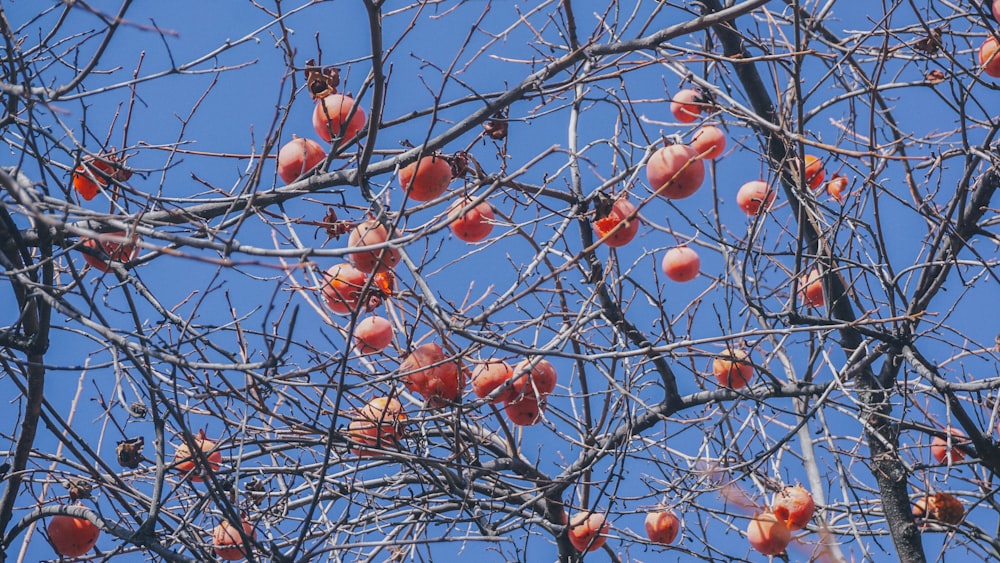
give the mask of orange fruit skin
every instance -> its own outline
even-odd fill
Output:
[[[767,211],[776,197],[775,193],[766,182],[758,180],[753,180],[742,185],[737,194],[737,204],[745,214],[752,216],[755,215],[762,210]]]
[[[534,395],[527,394],[508,402],[504,406],[505,412],[511,422],[518,426],[528,426],[533,425],[540,421],[545,407],[545,402],[540,402]]]
[[[762,513],[750,521],[747,530],[748,539],[752,548],[764,555],[778,555],[784,552],[791,539],[791,532],[786,524],[779,520],[773,513]]]
[[[60,555],[66,557],[78,557],[87,553],[95,546],[100,534],[100,529],[88,520],[66,515],[56,515],[51,518],[47,527],[47,532],[56,552]]]
[[[388,319],[378,316],[371,316],[363,319],[356,324],[353,335],[355,346],[361,354],[367,355],[382,351],[391,343],[394,333],[392,325]]]
[[[818,270],[814,268],[800,281],[800,293],[803,301],[806,305],[817,308],[825,305],[825,300],[823,290],[822,278]]]
[[[748,361],[749,355],[745,351],[736,349],[729,352],[727,357],[718,357],[713,360],[713,372],[721,386],[736,389],[744,388],[754,376],[754,368]]]
[[[703,158],[710,159],[716,159],[722,155],[726,147],[726,138],[724,133],[719,127],[712,125],[706,125],[696,130],[689,145]]]
[[[681,199],[691,196],[700,188],[704,180],[705,172],[704,161],[698,158],[698,153],[688,145],[674,144],[657,150],[650,158],[646,165],[647,182],[656,194],[668,199]]]
[[[423,396],[430,408],[438,408],[459,400],[465,384],[465,371],[454,358],[447,358],[441,346],[432,342],[420,346],[413,350],[400,365],[399,370],[402,380],[407,389]]]
[[[630,242],[637,234],[640,224],[634,204],[623,197],[615,201],[608,216],[594,222],[593,227],[597,235],[603,239],[603,244],[612,248],[618,248]]]
[[[195,443],[207,457],[208,465],[207,470],[201,465],[201,461],[193,458],[192,453],[187,444],[183,443],[177,447],[174,457],[174,469],[182,474],[192,482],[203,482],[205,473],[218,471],[222,460],[221,451],[212,451],[216,446],[216,442],[208,439],[201,429],[195,437]]]
[[[221,559],[229,561],[235,561],[245,559],[247,554],[239,530],[227,520],[223,520],[213,531],[213,547],[216,553]],[[243,529],[243,533],[252,541],[256,539],[256,532],[252,525],[247,519],[243,519],[241,524]]]
[[[423,202],[432,200],[443,194],[452,180],[452,172],[450,163],[442,157],[435,155],[429,155],[400,169],[399,176],[401,187],[410,199]]]
[[[313,113],[312,122],[317,135],[326,142],[331,142],[335,136],[339,136],[343,133],[335,148],[348,144],[357,136],[364,127],[366,122],[366,116],[360,105],[355,109],[356,103],[351,97],[339,94],[333,94],[318,101]]]
[[[327,155],[321,146],[311,139],[295,138],[282,146],[277,155],[277,170],[279,175],[286,184],[292,183],[319,164],[324,161]]]
[[[676,538],[678,534],[680,526],[680,522],[674,511],[654,511],[647,514],[644,524],[647,536],[652,542],[665,545],[671,544]]]
[[[682,123],[692,123],[698,119],[703,110],[702,106],[696,102],[700,97],[700,93],[693,89],[684,89],[677,92],[671,100],[670,110],[675,119]]]
[[[823,162],[818,158],[812,155],[805,155],[804,159],[805,163],[805,170],[806,180],[810,188],[815,190],[821,187],[825,178],[825,172]]]
[[[355,252],[347,255],[348,259],[358,270],[367,273],[393,268],[399,263],[401,256],[398,249],[387,246],[374,250]],[[371,219],[358,224],[351,232],[349,236],[348,247],[353,248],[378,245],[388,242],[389,237],[388,231],[384,225],[377,220]]]
[[[930,449],[932,457],[939,463],[954,463],[959,462],[965,459],[965,453],[957,447],[949,447],[947,439],[936,436],[932,438]],[[945,429],[952,435],[951,442],[953,446],[956,444],[969,443],[966,436],[962,431],[949,427]]]
[[[979,63],[985,73],[993,78],[1000,77],[1000,57],[997,53],[999,48],[997,41],[993,36],[989,36],[980,47],[978,54]]]
[[[661,267],[666,276],[673,281],[682,283],[695,279],[700,271],[700,258],[695,250],[685,246],[668,249],[662,261]]]
[[[569,522],[568,537],[572,545],[580,552],[596,551],[606,543],[606,535],[610,528],[603,514],[586,512],[581,512],[574,515]]]
[[[347,314],[354,310],[358,307],[362,291],[366,283],[367,278],[366,274],[349,263],[342,263],[333,266],[324,272],[325,283],[322,290],[326,305],[332,311],[339,314]]]
[[[478,398],[486,398],[498,388],[509,380],[513,374],[513,370],[507,362],[500,360],[488,360],[477,365],[472,371],[471,384],[473,391]],[[515,399],[517,394],[511,385],[492,399],[490,403],[495,404]]]
[[[926,519],[931,519],[953,525],[958,525],[964,517],[965,513],[964,507],[959,499],[948,493],[936,493],[924,497],[916,502],[913,511],[914,516]]]
[[[359,412],[349,425],[348,433],[352,441],[363,446],[382,447],[398,447],[399,440],[403,435],[403,425],[407,417],[400,402],[396,398],[382,397],[376,397],[369,401]],[[360,456],[371,456],[384,455],[379,452],[363,448],[355,448],[354,452]]]
[[[111,262],[126,263],[134,259],[138,253],[138,247],[134,244],[124,242],[126,235],[124,231],[114,231],[103,235],[107,240],[99,240],[87,238],[83,240],[83,245],[94,250],[100,248],[110,259],[109,263],[91,254],[83,254],[85,262],[97,270],[108,274],[112,269]],[[116,238],[121,240],[112,240]]]
[[[463,214],[460,212],[471,203],[472,199],[467,197],[455,201],[448,209],[449,228],[456,237],[463,241],[471,243],[478,242],[486,238],[492,232],[495,215],[494,209],[488,202],[484,201],[473,207]]]
[[[815,511],[815,503],[810,492],[801,486],[786,487],[775,495],[772,507],[772,511],[776,518],[784,522],[790,530],[798,530],[803,528],[810,522]]]
[[[529,371],[530,361],[524,360],[518,363],[513,369],[513,379],[512,388],[517,396],[523,393],[533,396],[536,392],[543,397],[554,391],[557,383],[557,373],[553,365],[546,360],[540,358]]]

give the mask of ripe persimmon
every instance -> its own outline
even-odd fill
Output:
[[[791,532],[787,525],[771,513],[761,513],[749,522],[747,530],[747,536],[752,548],[764,555],[778,555],[784,552],[791,539]]]
[[[227,520],[220,522],[213,531],[213,547],[216,554],[223,560],[234,561],[245,559],[247,555],[247,549],[252,547],[244,544],[243,535],[252,543],[256,538],[256,532],[251,522],[245,517],[241,519],[242,537],[238,528]]]
[[[985,73],[992,77],[1000,77],[1000,55],[998,55],[999,46],[997,40],[993,35],[988,36],[979,49],[978,54],[979,63]]]
[[[664,256],[661,265],[662,270],[668,278],[676,282],[685,282],[690,281],[696,278],[699,272],[700,266],[700,257],[694,249],[686,246],[680,246],[668,250]]]
[[[221,452],[217,451],[216,442],[207,438],[204,430],[200,429],[194,437],[194,444],[204,455],[209,465],[205,466],[200,456],[194,456],[187,443],[182,443],[176,448],[174,456],[174,469],[193,482],[202,482],[208,473],[213,473],[219,469],[222,458]]]
[[[490,359],[476,365],[472,372],[471,379],[472,390],[478,398],[485,398],[512,378],[513,370],[506,361]],[[516,397],[516,391],[510,386],[489,401],[493,404],[510,401]]]
[[[919,518],[936,520],[953,525],[958,525],[964,517],[965,513],[964,507],[959,499],[948,493],[937,493],[927,495],[922,498],[917,500],[912,510],[914,516]]]
[[[666,545],[672,543],[676,538],[678,534],[680,526],[680,521],[674,512],[669,510],[660,510],[647,513],[644,524],[647,536],[652,542]]]
[[[701,103],[701,94],[697,90],[691,89],[682,89],[675,94],[671,100],[670,110],[675,119],[682,123],[692,123],[698,119],[703,110]]]
[[[326,142],[330,142],[336,137],[340,139],[335,147],[343,146],[351,142],[365,126],[366,118],[364,111],[351,97],[340,94],[332,94],[319,100],[314,110],[312,120],[313,126],[318,136]]]
[[[452,179],[452,171],[450,163],[440,155],[428,155],[400,169],[399,174],[400,185],[409,198],[418,201],[430,201],[444,193]]]
[[[326,153],[318,143],[310,139],[296,137],[280,148],[277,157],[277,171],[279,175],[286,184],[292,183],[326,159]]]
[[[348,434],[352,441],[362,446],[377,447],[397,447],[399,439],[403,436],[403,428],[406,418],[402,405],[397,399],[388,397],[375,397],[364,406],[350,424],[348,428]],[[353,449],[358,456],[366,456],[379,455],[379,453],[362,447]]]
[[[945,429],[951,436],[950,441],[951,445],[945,438],[934,436],[931,442],[930,451],[933,458],[939,463],[957,463],[965,459],[965,453],[960,449],[954,446],[970,443],[967,437],[961,430],[949,426]]]
[[[113,264],[123,264],[131,261],[138,255],[138,237],[127,237],[125,231],[113,231],[101,235],[97,238],[83,238],[83,246],[93,250],[102,252],[106,258],[102,258],[89,253],[83,253],[84,261],[95,269],[106,273],[111,271]]]
[[[359,270],[366,273],[371,273],[378,270],[395,268],[401,257],[399,250],[390,246],[383,247],[371,250],[354,252],[347,256],[349,261]],[[379,221],[372,219],[359,223],[349,234],[348,248],[356,248],[366,246],[384,245],[389,240],[389,233],[385,226]]]
[[[766,212],[774,201],[776,194],[766,182],[759,180],[753,180],[742,185],[737,194],[737,204],[745,214],[752,216],[762,211]]]
[[[456,237],[466,242],[478,242],[486,238],[492,232],[495,213],[491,204],[486,201],[481,202],[462,214],[462,210],[469,206],[473,200],[472,198],[464,197],[451,204],[448,209],[449,228]]]
[[[848,179],[844,176],[837,173],[834,173],[829,181],[827,182],[826,187],[827,194],[839,202],[843,201],[843,193],[848,185]]]
[[[714,125],[705,125],[696,130],[691,140],[690,145],[701,158],[711,159],[715,159],[722,155],[726,147],[726,138],[724,132],[718,127]]]
[[[736,389],[744,388],[754,376],[754,366],[748,361],[749,355],[746,351],[739,349],[731,349],[713,360],[713,372],[720,386]]]
[[[392,341],[394,332],[391,322],[387,319],[383,317],[373,315],[358,321],[354,328],[353,335],[355,346],[360,353],[366,355],[375,353],[384,350]]]
[[[805,155],[804,159],[805,165],[805,177],[807,185],[812,189],[815,190],[821,187],[825,178],[825,172],[823,162],[817,157],[813,155]]]
[[[543,359],[538,359],[532,367],[531,360],[526,359],[520,362],[513,368],[512,383],[512,388],[516,396],[526,393],[528,395],[537,395],[543,398],[555,389],[557,382],[557,372],[551,363]]]
[[[78,557],[87,553],[95,546],[100,534],[100,529],[87,519],[66,515],[56,515],[51,518],[47,527],[47,534],[57,554],[66,557]]]
[[[610,528],[603,513],[581,512],[574,515],[569,521],[567,534],[571,544],[580,552],[596,551],[606,543],[606,536]]]
[[[416,347],[399,366],[399,374],[407,389],[423,396],[429,407],[434,408],[443,406],[460,399],[465,383],[465,371],[458,360],[446,356],[440,345],[432,342]]]
[[[626,198],[622,197],[615,200],[607,216],[597,219],[593,224],[594,232],[603,240],[603,244],[613,248],[621,247],[631,241],[637,233],[640,225],[640,221],[636,213],[636,207]]]
[[[810,492],[801,486],[787,486],[775,494],[772,505],[772,511],[776,518],[785,523],[791,531],[803,529],[810,521],[815,511],[815,502]]]
[[[341,314],[349,313],[357,308],[367,279],[366,274],[349,263],[343,263],[332,266],[324,272],[325,283],[321,289],[327,306],[331,311]]]
[[[823,282],[822,277],[818,269],[812,268],[807,274],[800,279],[800,287],[799,291],[803,302],[807,305],[813,307],[821,307],[825,305],[825,301],[823,289]]]
[[[674,144],[657,150],[650,158],[646,165],[646,175],[650,186],[656,194],[668,199],[680,199],[688,197],[697,191],[704,181],[705,169],[703,160],[698,158],[698,153],[688,145]]]
[[[545,402],[540,400],[535,396],[531,394],[525,394],[520,397],[505,403],[504,408],[506,414],[512,423],[519,426],[528,426],[533,425],[540,421],[542,413],[545,407]]]

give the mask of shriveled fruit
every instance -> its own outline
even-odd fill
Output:
[[[914,516],[920,518],[936,520],[953,525],[958,525],[964,517],[965,513],[964,507],[959,499],[948,493],[935,493],[918,500],[915,504],[913,511]]]
[[[371,316],[363,319],[356,324],[353,334],[355,346],[361,354],[371,354],[384,350],[392,341],[394,331],[391,323],[388,319],[378,316]]]
[[[950,443],[944,438],[936,436],[932,438],[930,449],[932,457],[939,463],[956,463],[965,459],[965,453],[956,445],[962,445],[970,443],[967,437],[961,430],[948,426],[945,431],[951,434]]]
[[[812,268],[807,274],[800,279],[800,294],[803,302],[807,305],[813,307],[822,307],[825,303],[823,288],[822,277],[818,269]]]
[[[603,239],[603,243],[609,247],[614,248],[620,247],[631,241],[637,234],[640,224],[635,205],[625,198],[618,198],[614,202],[608,215],[598,219],[592,224],[597,236]]]
[[[801,486],[788,486],[775,494],[772,506],[772,512],[776,517],[787,525],[790,530],[798,530],[803,528],[810,522],[815,510],[815,502],[810,492]]]
[[[779,520],[773,513],[762,513],[750,521],[747,530],[748,539],[753,549],[765,555],[777,555],[783,553],[791,539],[791,532],[786,524]]]
[[[366,118],[364,111],[351,97],[340,94],[332,94],[318,101],[313,113],[312,122],[317,135],[324,141],[329,142],[335,137],[341,138],[335,146],[339,147],[347,144],[353,140],[365,126]]]
[[[95,250],[100,250],[106,257],[102,258],[88,253],[83,253],[84,261],[95,269],[106,273],[111,271],[114,264],[123,264],[131,261],[138,255],[138,238],[134,236],[128,237],[124,231],[114,231],[100,235],[98,239],[90,238],[83,239],[83,246]]]
[[[457,238],[466,242],[478,242],[486,238],[492,232],[495,215],[492,205],[484,200],[463,213],[462,212],[473,200],[467,197],[458,200],[451,204],[448,209],[449,228]]]
[[[736,389],[744,388],[754,376],[754,367],[749,361],[749,355],[746,351],[739,349],[733,349],[726,352],[713,360],[713,372],[720,386]]]
[[[646,173],[649,184],[656,194],[668,199],[683,199],[695,193],[703,183],[705,174],[704,161],[698,158],[698,153],[688,145],[674,144],[657,150],[650,158],[646,166]]]
[[[459,400],[465,383],[465,375],[464,370],[456,359],[447,357],[438,343],[427,343],[416,348],[409,354],[399,367],[399,373],[403,382],[407,389],[424,397],[429,407],[433,408],[440,407]]]
[[[766,182],[758,180],[753,180],[742,185],[737,194],[737,205],[748,215],[754,216],[761,211],[767,211],[775,199],[775,193]]]
[[[256,532],[251,522],[244,517],[241,521],[243,537],[238,528],[227,520],[223,520],[213,531],[213,545],[215,552],[221,559],[231,561],[243,560],[247,557],[248,550],[253,548],[244,544],[243,535],[251,542],[256,539]]]
[[[399,176],[401,187],[410,199],[418,201],[430,201],[444,193],[452,179],[452,172],[450,163],[442,157],[437,155],[428,155],[400,169]]]
[[[47,527],[47,533],[57,554],[66,557],[78,557],[87,553],[95,546],[100,534],[100,529],[87,519],[64,515],[56,515],[51,518]]]
[[[400,260],[400,254],[398,250],[387,245],[376,249],[359,251],[348,254],[349,261],[359,270],[366,273],[371,273],[377,270],[394,268]],[[367,246],[385,245],[389,238],[388,231],[384,225],[375,219],[360,222],[350,233],[348,244],[349,249]]]
[[[581,512],[574,515],[570,520],[567,533],[571,544],[580,552],[596,551],[606,543],[606,535],[611,528],[603,514],[588,512]]]
[[[697,90],[691,89],[682,89],[673,96],[670,106],[670,110],[675,119],[682,123],[692,123],[698,119],[703,110],[701,103],[701,95]]]
[[[726,147],[726,138],[724,132],[718,127],[714,125],[705,125],[698,129],[693,135],[690,145],[702,158],[715,159],[722,155]]]
[[[557,382],[557,372],[551,363],[543,359],[538,359],[532,367],[530,360],[524,360],[518,363],[513,369],[513,376],[512,389],[517,397],[524,393],[531,395],[537,394],[543,398],[555,389]]]
[[[526,394],[504,404],[504,408],[505,412],[512,423],[519,426],[528,426],[533,425],[541,420],[541,416],[545,406],[545,402],[540,402],[538,398],[530,394]]]
[[[348,434],[352,441],[363,446],[383,448],[390,447],[397,448],[399,439],[403,437],[403,428],[406,418],[402,405],[397,399],[386,397],[375,397],[366,404],[348,426]],[[380,453],[360,446],[354,450],[357,455],[364,456],[378,455]]]
[[[678,534],[680,526],[680,521],[673,511],[665,510],[648,512],[645,521],[645,529],[648,537],[652,542],[666,545],[672,543],[676,538]]]
[[[981,46],[978,52],[978,57],[979,63],[985,73],[992,77],[1000,77],[1000,55],[998,55],[998,43],[995,37],[989,35]]]
[[[326,159],[326,153],[320,145],[313,140],[295,137],[279,149],[277,160],[277,171],[279,175],[286,184],[292,183]]]
[[[208,461],[207,467],[202,460],[202,456],[193,455],[191,450],[186,442],[180,444],[175,451],[174,458],[174,469],[193,482],[201,482],[209,473],[213,473],[219,469],[222,458],[221,452],[217,451],[216,442],[207,438],[204,430],[200,430],[194,437],[194,444]]]
[[[324,272],[325,283],[322,291],[327,307],[335,313],[344,314],[349,313],[357,308],[367,279],[366,274],[349,263],[342,263],[333,266]]]
[[[500,360],[488,360],[479,364],[473,369],[471,377],[471,387],[478,398],[486,398],[497,389],[511,378],[513,371],[507,362]],[[510,401],[516,397],[516,391],[510,386],[489,401],[493,404]]]
[[[665,254],[661,266],[663,271],[668,278],[676,282],[686,282],[695,279],[699,273],[700,265],[700,257],[694,249],[686,246],[682,246],[669,249]]]

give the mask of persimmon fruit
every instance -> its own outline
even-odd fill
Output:
[[[47,527],[47,534],[57,554],[66,557],[79,557],[90,551],[96,544],[100,535],[100,529],[87,519],[66,515],[56,515],[51,518]]]
[[[953,525],[958,525],[964,517],[965,513],[964,507],[959,499],[948,493],[937,493],[930,494],[916,501],[915,505],[912,510],[914,516],[919,518],[936,520]]]
[[[739,389],[744,387],[752,380],[754,373],[754,367],[749,361],[749,355],[746,351],[739,349],[732,349],[714,359],[712,368],[719,385],[733,389]]]
[[[698,158],[698,153],[688,145],[680,144],[674,144],[657,150],[650,158],[646,165],[646,172],[648,183],[656,194],[668,199],[683,199],[695,193],[703,183],[705,175],[704,161]]]
[[[715,159],[722,155],[726,147],[726,137],[722,129],[714,125],[705,125],[696,130],[690,143],[691,148],[702,158],[711,159]]]
[[[181,444],[176,448],[174,456],[174,469],[193,482],[202,482],[208,473],[218,472],[222,459],[222,453],[216,450],[217,443],[207,437],[202,428],[194,437],[194,444],[204,455],[208,463],[206,467],[200,457],[196,458],[186,442]]]
[[[316,142],[310,139],[296,137],[280,148],[277,158],[277,171],[279,175],[286,184],[292,183],[325,160],[327,155],[323,148]]]
[[[845,176],[835,173],[834,173],[826,185],[826,190],[827,194],[838,202],[842,202],[844,198],[844,192],[848,185],[848,180]]]
[[[100,250],[107,257],[103,258],[87,253],[83,254],[85,262],[97,270],[107,273],[113,269],[113,264],[123,264],[132,261],[137,255],[139,250],[136,237],[127,237],[125,231],[113,231],[100,235],[98,239],[88,238],[83,239],[83,246],[95,250]]]
[[[323,273],[325,281],[322,291],[326,305],[331,311],[341,314],[347,314],[354,310],[358,307],[367,278],[366,274],[350,263],[345,262],[331,267]]]
[[[759,180],[754,180],[746,183],[741,186],[737,194],[737,204],[745,214],[752,216],[762,211],[767,211],[775,199],[775,193],[766,182]]]
[[[631,241],[637,233],[640,225],[639,219],[636,213],[637,209],[628,199],[623,197],[615,200],[607,216],[597,219],[593,224],[594,231],[601,238],[603,243],[609,247],[616,248],[623,246]]]
[[[803,302],[809,306],[818,308],[825,305],[825,300],[823,290],[823,283],[822,277],[818,269],[812,268],[806,275],[801,278],[799,291]]]
[[[698,119],[703,110],[701,103],[701,93],[693,89],[682,89],[675,94],[671,100],[670,110],[675,119],[682,123],[692,123]]]
[[[478,364],[472,369],[471,382],[471,387],[476,396],[482,399],[487,397],[511,379],[513,371],[510,365],[506,361],[490,359]],[[517,394],[513,386],[509,386],[492,399],[490,403],[495,404],[515,399]]]
[[[680,526],[680,521],[674,512],[669,510],[650,511],[646,516],[644,524],[647,536],[651,542],[666,545],[671,544],[676,538],[678,534]]]
[[[700,269],[700,257],[694,249],[686,246],[680,246],[668,250],[665,254],[661,263],[661,267],[665,275],[670,279],[676,282],[685,282],[690,281],[696,278]]]
[[[469,206],[473,200],[467,197],[458,200],[451,204],[448,209],[449,228],[456,237],[463,241],[473,243],[484,239],[492,232],[495,215],[494,209],[490,203],[483,201],[464,212],[462,210]]]
[[[348,248],[352,249],[367,246],[385,245],[377,249],[357,251],[347,255],[348,260],[359,270],[366,273],[370,273],[384,269],[392,269],[398,264],[401,258],[399,250],[385,244],[389,239],[388,229],[379,221],[371,219],[357,224],[349,235]]]
[[[567,532],[570,542],[574,548],[581,552],[595,551],[603,546],[606,542],[606,535],[611,528],[603,514],[588,512],[579,512],[570,519]]]
[[[995,37],[991,35],[988,36],[979,49],[978,54],[979,63],[985,73],[992,77],[1000,77],[1000,55],[998,55],[999,46]]]
[[[333,94],[320,99],[316,104],[312,118],[313,127],[320,138],[327,142],[331,142],[335,137],[339,138],[337,147],[345,145],[352,141],[366,125],[366,117],[364,111],[351,97],[340,94]]]
[[[401,187],[410,199],[423,202],[437,198],[444,193],[452,179],[452,171],[450,163],[440,155],[428,155],[400,169],[399,176]]]
[[[791,539],[791,532],[787,525],[771,513],[761,513],[748,523],[747,536],[752,548],[764,555],[778,555],[784,552]]]
[[[540,359],[531,366],[531,360],[520,361],[513,369],[512,382],[512,388],[516,396],[523,394],[534,395],[536,391],[539,397],[544,397],[555,390],[557,382],[557,373],[553,365],[546,360]]]
[[[945,431],[951,434],[950,445],[946,439],[938,436],[934,436],[931,442],[930,451],[933,458],[939,463],[945,463],[950,464],[959,462],[965,459],[965,453],[960,449],[954,446],[968,443],[969,442],[965,433],[958,429],[948,426]]]
[[[435,408],[444,406],[459,399],[465,383],[465,372],[458,360],[446,356],[440,345],[432,342],[417,347],[404,359],[399,368],[401,379],[407,389],[423,396],[429,407]]]
[[[545,407],[544,401],[540,401],[538,397],[530,394],[526,394],[522,396],[505,403],[504,408],[505,413],[510,421],[517,426],[528,426],[533,425],[540,421],[542,413]]]
[[[772,512],[776,518],[785,523],[791,531],[798,530],[803,528],[810,522],[815,511],[815,502],[810,492],[802,486],[788,486],[775,494],[772,505]]]
[[[355,346],[360,353],[366,355],[382,351],[391,343],[394,333],[391,322],[387,319],[381,316],[373,315],[358,321],[354,328],[353,335]]]
[[[223,560],[234,561],[246,559],[248,546],[244,544],[243,535],[251,542],[256,539],[256,531],[249,519],[243,518],[241,522],[243,536],[241,536],[239,529],[228,521],[224,520],[213,529],[213,547],[216,554]]]
[[[821,188],[825,177],[825,172],[823,162],[817,157],[813,155],[805,155],[804,159],[805,165],[805,176],[807,185],[814,190]]]
[[[375,397],[368,402],[351,422],[348,428],[348,434],[352,441],[362,446],[377,447],[397,447],[399,440],[404,435],[403,426],[407,418],[401,403],[397,399],[388,397]],[[368,456],[379,455],[379,453],[362,447],[353,449],[356,454],[362,456]]]

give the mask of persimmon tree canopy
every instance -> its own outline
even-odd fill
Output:
[[[0,426],[0,560],[57,560],[49,520],[70,515],[100,528],[93,560],[207,561],[217,555],[260,561],[446,561],[471,555],[484,561],[765,561],[764,552],[817,561],[942,559],[947,549],[970,561],[996,559],[1000,339],[992,311],[1000,300],[997,142],[996,11],[977,1],[865,4],[843,1],[340,1],[117,2],[104,1],[0,5],[5,54],[0,77],[0,251],[5,303],[0,320],[0,391],[7,400]],[[671,514],[652,540],[645,529],[648,515]],[[793,510],[772,503],[786,489],[796,492]],[[688,260],[663,259],[679,248]]]

